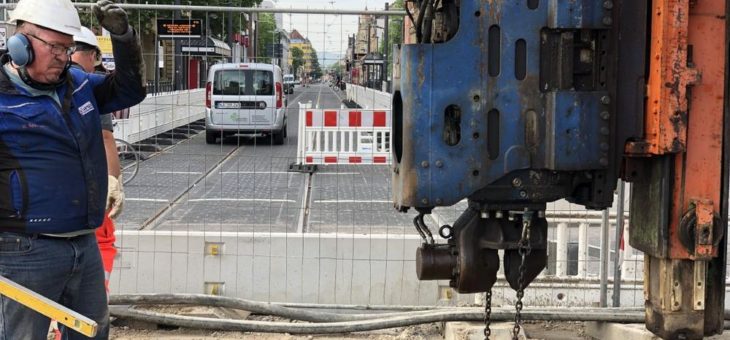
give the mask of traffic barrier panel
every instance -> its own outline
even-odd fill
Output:
[[[391,150],[392,146],[391,129],[391,110],[339,109],[312,109],[310,104],[300,104],[299,122],[298,161],[302,165],[352,164],[391,164]]]
[[[165,93],[149,94],[143,101],[129,110],[129,117],[115,120],[116,124],[114,131],[114,137],[131,143],[135,143],[156,135],[193,122],[205,118],[204,89],[194,89]]]

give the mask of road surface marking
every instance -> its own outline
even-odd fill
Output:
[[[296,200],[280,199],[261,199],[239,198],[205,198],[201,199],[191,199],[187,202],[257,202],[278,203],[296,203]]]

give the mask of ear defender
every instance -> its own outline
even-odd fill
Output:
[[[12,60],[16,65],[21,66],[28,66],[33,62],[34,56],[33,50],[28,37],[21,33],[17,33],[8,39],[7,44],[8,52]]]

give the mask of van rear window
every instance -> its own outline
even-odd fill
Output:
[[[271,71],[259,70],[220,70],[215,73],[213,88],[213,95],[245,95],[249,96],[262,95],[274,95],[273,73]]]

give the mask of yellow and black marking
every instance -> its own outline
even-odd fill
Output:
[[[91,337],[95,336],[97,332],[97,323],[90,319],[45,297],[22,286],[4,277],[0,276],[0,295],[3,295],[13,300],[66,326],[86,336]]]

